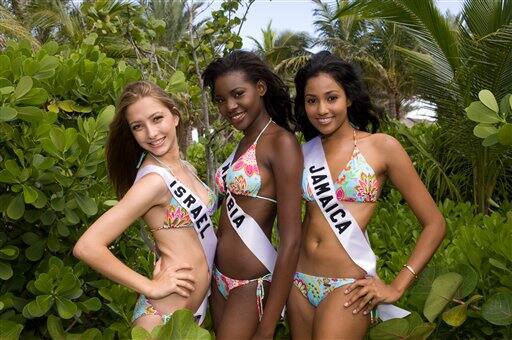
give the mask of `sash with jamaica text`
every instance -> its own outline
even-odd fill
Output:
[[[357,222],[351,214],[336,197],[333,183],[325,156],[320,137],[316,137],[302,146],[305,168],[307,175],[308,184],[312,189],[315,200],[317,204],[338,240],[351,258],[357,265],[367,272],[368,276],[376,276],[376,257],[368,241],[367,234],[363,233]],[[394,318],[401,318],[410,314],[409,312],[390,304],[378,304],[377,310],[379,316],[383,321]]]

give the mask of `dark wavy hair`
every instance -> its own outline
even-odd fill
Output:
[[[146,81],[138,81],[129,84],[125,87],[118,99],[114,118],[110,124],[108,137],[106,145],[106,156],[108,173],[113,185],[118,198],[122,198],[132,185],[135,179],[137,171],[137,165],[144,151],[134,138],[126,117],[128,107],[144,97],[151,97],[159,101],[170,110],[173,114],[178,115],[179,111],[172,109],[177,107],[175,103],[164,90],[152,82]]]
[[[255,84],[260,80],[266,83],[267,90],[263,98],[266,111],[274,121],[279,125],[289,131],[293,131],[296,125],[292,111],[292,105],[288,87],[279,76],[274,73],[255,53],[240,50],[236,50],[221,58],[216,59],[207,66],[202,75],[204,85],[210,88],[212,99],[214,96],[214,86],[217,78],[233,71],[240,71],[244,72],[247,78]]]
[[[378,116],[380,112],[372,103],[368,93],[362,81],[359,68],[354,65],[343,60],[327,51],[322,51],[312,56],[310,60],[298,71],[295,77],[296,96],[294,106],[295,115],[298,126],[307,141],[321,134],[310,122],[307,116],[305,108],[305,89],[307,81],[311,78],[323,73],[330,75],[343,89],[351,104],[347,109],[349,121],[356,128],[363,131],[367,131],[376,132],[379,126],[379,121]],[[367,129],[369,124],[371,124],[371,130]]]

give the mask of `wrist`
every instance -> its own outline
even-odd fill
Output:
[[[153,296],[153,281],[149,279],[147,279],[147,280],[143,285],[141,290],[140,291],[141,294],[148,298],[152,298]]]

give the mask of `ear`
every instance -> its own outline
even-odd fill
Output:
[[[345,106],[350,107],[352,103],[350,99],[348,98],[346,99],[347,105]]]
[[[256,89],[260,97],[263,97],[265,94],[267,90],[267,86],[265,82],[262,80],[258,80],[256,84]]]
[[[174,123],[175,127],[178,126],[180,118],[180,112],[177,107],[172,107],[171,109],[171,113],[174,120]]]

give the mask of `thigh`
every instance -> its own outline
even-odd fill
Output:
[[[352,313],[354,306],[347,308],[343,305],[357,291],[353,291],[350,295],[345,295],[343,286],[329,293],[320,304],[316,311],[313,324],[313,338],[316,339],[363,339],[367,331],[370,324],[370,315],[363,315],[361,311],[355,315]],[[353,305],[357,305],[358,301]]]
[[[313,322],[315,313],[315,307],[309,303],[309,301],[293,284],[292,286],[287,304],[287,316],[290,327],[292,339],[312,339]]]
[[[211,294],[209,299],[210,301],[211,313],[213,321],[214,329],[216,331],[218,330],[222,319],[223,315],[224,308],[226,301],[218,289],[216,282],[212,278],[211,287]]]
[[[259,321],[256,300],[256,290],[257,282],[253,282],[236,288],[230,291],[228,298],[224,306],[222,318],[220,325],[216,331],[216,339],[250,339],[255,333]],[[268,283],[264,282],[266,296],[268,292]]]
[[[154,327],[163,324],[163,321],[160,315],[143,315],[134,321],[133,324],[135,326],[139,326],[151,333]]]

